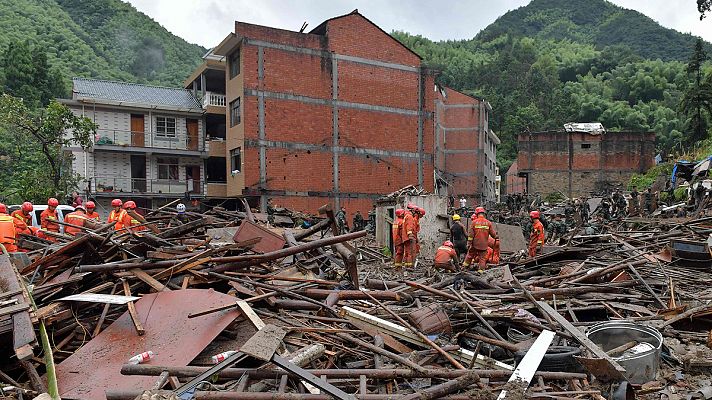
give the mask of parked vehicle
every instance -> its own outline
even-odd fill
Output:
[[[32,222],[32,226],[40,229],[40,214],[49,207],[46,205],[33,205]],[[62,223],[66,215],[74,211],[74,208],[68,205],[64,205],[60,204],[57,208],[58,215]],[[21,205],[12,205],[8,207],[8,213],[11,213],[16,210],[20,209]],[[64,234],[64,226],[60,225],[60,232]]]

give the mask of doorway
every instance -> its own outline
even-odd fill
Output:
[[[145,129],[144,114],[131,114],[131,146],[136,147],[145,147]]]
[[[130,155],[132,191],[135,192],[146,192],[147,187],[146,176],[146,155]]]
[[[201,177],[200,166],[186,166],[186,182],[187,186],[186,191],[193,194],[202,194],[201,187]]]
[[[194,119],[186,119],[187,141],[187,150],[198,150],[199,146],[199,129],[198,120]]]

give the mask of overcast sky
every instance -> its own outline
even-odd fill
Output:
[[[458,39],[470,39],[505,12],[527,4],[528,0],[449,0],[433,1],[407,0],[179,0],[127,0],[134,6],[157,21],[171,32],[190,42],[209,48],[216,45],[229,33],[234,31],[234,20],[298,31],[304,21],[308,23],[307,31],[331,17],[348,13],[355,9],[387,31],[400,30],[422,35],[433,40]],[[712,42],[712,15],[700,22],[695,0],[611,0],[615,4],[642,12],[665,26],[686,33],[691,33]]]

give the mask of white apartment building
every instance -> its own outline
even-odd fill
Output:
[[[206,147],[204,110],[201,103],[189,90],[144,85],[131,83],[75,78],[73,82],[72,98],[60,100],[76,114],[89,118],[98,125],[92,148],[85,151],[77,147],[66,149],[73,154],[73,171],[83,177],[79,188],[87,197],[96,199],[100,207],[107,207],[112,198],[130,199],[136,201],[139,207],[152,207],[176,198],[192,199],[205,197],[207,189],[206,178],[206,161],[209,153]]]

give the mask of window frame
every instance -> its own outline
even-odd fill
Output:
[[[237,147],[230,150],[229,154],[231,170],[231,174],[238,174],[242,171],[242,166],[241,147]],[[237,156],[237,159],[234,157]]]
[[[593,146],[592,145],[591,143],[581,143],[581,144],[580,148],[583,149],[589,149]]]
[[[238,126],[241,122],[241,97],[237,97],[229,103],[230,121],[230,127]],[[236,103],[236,108],[235,106]]]
[[[239,75],[241,71],[241,59],[240,48],[239,48],[229,55],[228,60],[229,75],[229,79],[232,79]]]
[[[170,116],[156,116],[155,136],[162,138],[177,138],[177,118]],[[170,120],[172,120],[172,128],[173,132],[171,134],[169,131],[170,124],[169,123]],[[161,119],[163,121],[161,124]]]
[[[159,157],[156,159],[157,169],[157,179],[165,181],[180,181],[180,167],[179,158],[175,157]],[[171,170],[175,167],[175,179],[171,177]],[[165,168],[164,171],[166,173],[166,177],[162,177],[162,168]]]

